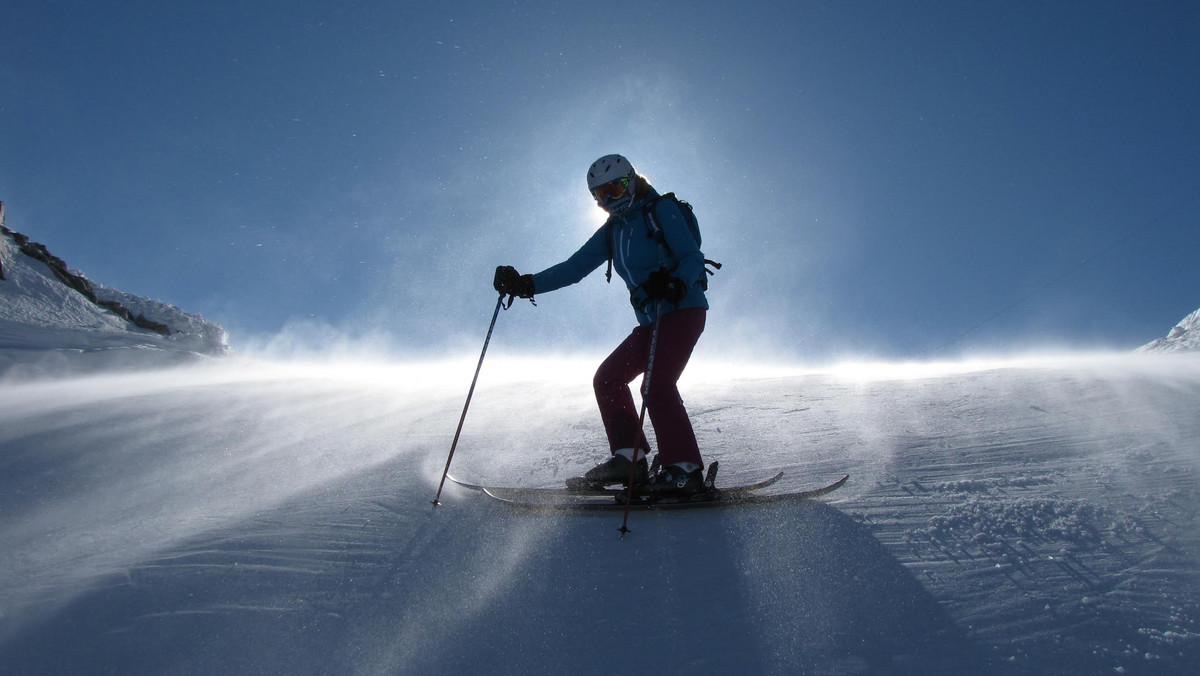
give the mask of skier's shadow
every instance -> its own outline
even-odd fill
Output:
[[[320,491],[243,524],[199,536],[76,598],[49,618],[0,643],[0,653],[16,673],[120,671],[124,673],[515,673],[525,674],[802,673],[987,673],[988,653],[972,642],[922,586],[863,526],[833,506],[819,503],[632,514],[629,535],[619,536],[620,513],[543,515],[524,512],[469,494],[451,493],[442,508],[361,499],[389,488],[384,478],[369,479],[348,502],[341,489]]]
[[[458,628],[462,634],[489,637],[440,656],[438,670],[501,663],[506,673],[589,673],[603,666],[580,661],[610,653],[609,665],[627,673],[988,673],[986,652],[972,642],[909,571],[859,523],[830,505],[815,503],[662,513],[634,513],[630,534],[619,538],[620,515],[562,517],[540,536],[537,552],[528,556],[515,576],[521,580]],[[527,520],[547,520],[551,516],[510,516],[514,528]]]

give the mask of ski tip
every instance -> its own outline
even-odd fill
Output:
[[[483,489],[483,486],[479,484],[475,484],[460,480],[449,474],[445,476],[449,481],[459,486],[470,490],[474,490],[478,491]]]

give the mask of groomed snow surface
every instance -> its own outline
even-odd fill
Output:
[[[531,515],[449,485],[438,508],[431,505],[474,367],[474,359],[436,364],[270,364],[232,358],[162,371],[9,382],[0,387],[0,672],[7,674],[611,674],[1190,674],[1200,661],[1200,535],[1197,523],[1200,452],[1200,356],[1139,354],[1064,357],[971,364],[842,367],[818,372],[696,364],[682,386],[708,460],[720,460],[725,484],[786,471],[777,491],[812,487],[850,473],[848,485],[825,501],[789,506],[633,514],[630,534],[619,538],[620,515]],[[590,362],[518,361],[486,361],[451,471],[467,480],[551,486],[603,459],[602,434],[590,392]]]

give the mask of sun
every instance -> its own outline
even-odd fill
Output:
[[[581,221],[588,226],[589,232],[593,232],[605,223],[609,214],[601,208],[592,200],[589,199],[584,202]]]
[[[589,197],[588,197],[577,201],[573,200],[570,209],[572,221],[577,224],[580,233],[584,238],[589,237],[607,221],[608,214]]]

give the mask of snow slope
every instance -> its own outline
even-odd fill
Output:
[[[634,515],[622,540],[619,516],[525,514],[450,485],[439,508],[430,506],[474,365],[473,359],[436,364],[284,365],[231,359],[168,371],[8,384],[0,389],[0,658],[4,673],[240,674],[660,673],[891,674],[1185,674],[1200,660],[1200,529],[1197,521],[1200,448],[1200,355],[1071,355],[997,363],[846,367],[818,373],[699,364],[682,385],[709,460],[720,460],[727,483],[785,469],[779,491],[811,486],[850,472],[851,482],[827,501],[801,505]],[[591,361],[512,364],[499,356],[486,362],[452,469],[464,478],[525,485],[554,485],[598,460],[601,432],[588,386]]]
[[[720,460],[726,484],[786,471],[778,491],[806,488],[850,472],[851,483],[825,501],[799,505],[633,515],[630,535],[618,538],[619,516],[525,514],[450,485],[439,508],[430,506],[475,364],[474,357],[437,363],[274,364],[233,357],[164,369],[162,364],[225,352],[223,330],[171,306],[99,287],[97,292],[174,329],[171,337],[139,329],[91,304],[0,236],[6,278],[0,284],[0,674],[293,674],[602,673],[931,674],[1190,674],[1200,659],[1200,354],[1185,351],[1195,334],[1195,313],[1155,348],[1127,355],[1072,355],[989,362],[845,366],[814,372],[771,365],[695,363],[682,385],[708,460]],[[465,479],[520,485],[555,485],[601,460],[601,431],[588,385],[595,359],[518,361],[495,355],[486,362],[452,470]]]
[[[48,264],[23,253],[9,233],[0,231],[0,259],[5,277],[0,282],[0,377],[12,378],[55,375],[71,371],[141,367],[191,361],[203,356],[225,355],[228,351],[224,329],[219,326],[164,302],[140,297],[87,281],[100,302],[116,303],[153,324],[164,326],[170,335],[139,327],[95,303],[57,277]],[[72,275],[86,281],[77,271],[68,271]]]

